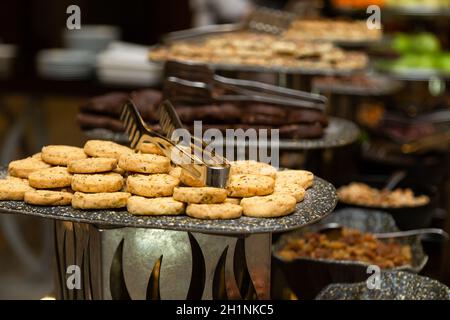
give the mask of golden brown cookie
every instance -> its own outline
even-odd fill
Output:
[[[172,196],[174,188],[179,185],[179,180],[176,178],[168,174],[154,174],[152,175],[132,175],[127,178],[127,191],[135,195],[147,197],[165,197]]]
[[[122,155],[127,154],[131,154],[135,152],[133,150],[125,146],[116,143],[111,141],[99,140],[91,140],[86,142],[84,149],[85,153],[92,157],[112,158],[119,159]]]
[[[241,200],[241,198],[229,198],[229,197],[223,202],[226,203],[239,205]]]
[[[291,183],[276,181],[275,185],[274,194],[284,194],[282,193],[288,194],[292,196],[297,199],[296,200],[297,202],[301,202],[304,198],[305,194],[305,189],[298,184],[294,183]]]
[[[120,191],[123,187],[124,181],[123,177],[119,174],[115,173],[107,173],[105,174],[75,174],[72,179],[72,183],[71,185],[73,190],[86,193],[98,193],[115,192]]]
[[[170,175],[178,179],[180,179],[182,168],[180,167],[172,167],[169,172]]]
[[[176,187],[174,190],[173,198],[178,201],[189,203],[206,204],[223,203],[227,197],[227,193],[225,189],[216,188],[208,187],[192,188],[188,187]]]
[[[87,174],[100,173],[112,171],[116,168],[118,163],[117,159],[113,158],[89,158],[87,159],[77,160],[69,163],[68,168],[69,172],[73,173],[82,174]]]
[[[42,148],[41,156],[43,161],[49,164],[57,166],[67,166],[71,162],[76,160],[85,159],[87,158],[87,156],[82,148],[75,147],[71,146],[59,145],[49,145],[51,146],[46,146]]]
[[[243,174],[254,174],[268,176],[275,179],[277,171],[275,168],[268,164],[251,160],[242,160],[236,161],[231,162],[230,175]]]
[[[34,172],[29,175],[29,183],[31,187],[38,189],[49,189],[69,187],[71,186],[72,179],[72,175],[68,171],[66,167],[51,167],[53,168],[42,169]]]
[[[16,177],[23,178],[28,178],[29,174],[33,172],[41,169],[50,168],[50,165],[37,158],[30,157],[25,159],[13,161],[8,165],[8,171],[9,175]]]
[[[131,213],[135,215],[178,215],[184,213],[185,205],[183,202],[176,201],[171,197],[166,197],[154,198],[150,199],[142,197],[137,196],[133,196],[128,199],[127,210]]]
[[[285,170],[277,172],[277,175],[276,180],[277,180],[284,183],[295,183],[299,185],[305,189],[307,189],[313,185],[314,176],[311,172],[304,170]]]
[[[127,201],[131,194],[124,192],[100,193],[94,193],[90,194],[86,193],[76,192],[73,196],[72,202],[72,206],[76,209],[112,209],[123,208],[127,206]]]
[[[186,210],[186,214],[191,217],[201,219],[235,219],[241,217],[243,209],[240,205],[233,204],[229,203],[222,203],[218,204],[189,204]]]
[[[185,185],[187,186],[194,187],[205,187],[205,183],[201,180],[191,175],[190,173],[183,169],[181,169],[180,178],[180,182]]]
[[[231,197],[247,197],[267,195],[273,193],[274,189],[275,181],[274,179],[268,176],[251,174],[237,174],[229,177],[229,180],[227,185],[228,195]]]
[[[157,146],[154,144],[149,142],[145,142],[140,145],[138,150],[142,153],[149,154],[155,154],[165,156],[164,152]]]
[[[240,204],[243,209],[243,214],[250,217],[269,218],[285,216],[294,212],[296,207],[296,200],[293,196],[286,194],[272,194],[274,195],[263,196],[259,196],[248,198],[243,198]]]
[[[73,194],[70,192],[59,191],[43,190],[35,190],[33,191],[27,191],[24,196],[24,201],[29,204],[35,205],[46,206],[64,206],[71,205]]]
[[[126,154],[121,156],[119,160],[119,167],[125,170],[130,172],[151,174],[158,173],[169,173],[171,168],[170,161],[167,157],[162,156],[153,154]]]
[[[5,201],[5,200],[14,201],[22,201],[24,198],[24,194],[28,191],[35,190],[29,186],[27,181],[22,179],[11,177],[13,178],[9,178],[0,180],[0,200]]]

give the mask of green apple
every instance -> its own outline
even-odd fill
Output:
[[[437,60],[436,64],[439,70],[440,70],[446,73],[450,73],[450,52],[446,52],[437,58]]]
[[[412,43],[410,38],[407,34],[403,33],[397,33],[394,37],[392,45],[393,49],[399,53],[406,53],[410,51],[411,49],[411,45]]]
[[[439,52],[441,48],[440,43],[437,37],[434,35],[430,33],[420,33],[414,37],[411,45],[414,51],[414,52],[423,53],[434,53]]]

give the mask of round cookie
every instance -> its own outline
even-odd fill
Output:
[[[299,185],[305,189],[307,189],[313,185],[314,176],[311,172],[304,170],[285,170],[277,172],[277,175],[276,180],[285,183],[294,183]]]
[[[259,196],[248,198],[243,198],[240,204],[243,209],[243,214],[250,217],[269,218],[285,216],[290,214],[294,212],[296,207],[296,200],[293,196],[286,194],[274,194],[266,196]]]
[[[127,206],[127,201],[131,194],[124,192],[100,193],[90,194],[77,192],[73,195],[72,202],[72,207],[76,209],[110,209],[123,208]]]
[[[22,178],[27,178],[32,172],[37,171],[41,169],[50,168],[51,166],[43,161],[37,158],[30,157],[25,159],[13,161],[9,164],[8,169],[8,173],[12,176]]]
[[[179,185],[179,180],[176,178],[168,174],[155,174],[151,175],[132,175],[127,178],[127,191],[135,195],[153,198],[156,197],[163,197],[172,196],[174,188]]]
[[[24,194],[28,191],[35,190],[29,186],[27,181],[17,178],[11,177],[13,178],[9,178],[0,180],[0,201],[22,201],[24,198]]]
[[[71,185],[73,190],[86,193],[98,193],[115,192],[120,191],[123,187],[124,183],[124,179],[120,174],[116,173],[108,173],[106,174],[75,174],[72,179],[72,183]]]
[[[139,173],[145,173],[149,174],[160,173],[169,173],[171,168],[170,161],[167,157],[151,154],[126,154],[121,156],[119,160],[119,167],[127,171]]]
[[[189,204],[186,210],[186,214],[191,217],[201,219],[233,219],[241,217],[243,209],[240,205],[233,204],[229,203],[222,203],[218,204]]]
[[[296,199],[297,202],[301,202],[304,198],[305,194],[305,189],[299,185],[294,183],[288,183],[276,181],[275,183],[274,194],[288,194],[292,196]]]
[[[225,189],[209,187],[192,188],[188,187],[176,187],[174,190],[173,197],[175,200],[188,203],[205,204],[223,203],[227,197],[227,193]]]
[[[242,160],[236,161],[231,162],[230,175],[243,174],[254,174],[268,176],[275,179],[277,171],[275,168],[268,164],[262,162],[258,162],[253,160]]]
[[[68,171],[72,173],[83,174],[87,174],[100,173],[112,171],[116,168],[118,163],[117,159],[113,158],[89,158],[87,159],[77,160],[69,163],[68,167]]]
[[[170,175],[178,179],[180,179],[181,174],[182,170],[182,168],[180,167],[172,167],[169,172]]]
[[[205,183],[199,179],[196,178],[190,174],[190,173],[183,169],[181,169],[180,178],[180,182],[185,185],[187,186],[194,187],[205,187]]]
[[[34,172],[29,175],[29,183],[31,187],[38,189],[49,189],[69,187],[71,186],[72,179],[72,175],[68,171],[66,167],[51,167],[53,168],[42,169]]]
[[[142,197],[136,196],[131,196],[128,200],[127,211],[135,215],[178,215],[184,213],[185,205],[183,202],[176,201],[171,197],[166,197],[154,198],[150,199]]]
[[[230,176],[227,186],[228,194],[231,197],[244,197],[261,196],[271,194],[274,190],[275,180],[268,176],[259,175],[251,174],[239,174]]]
[[[35,190],[33,191],[29,191],[25,193],[24,198],[25,203],[34,205],[49,206],[64,206],[71,205],[73,194],[69,192],[62,191],[40,190]]]
[[[92,157],[113,158],[118,159],[124,154],[131,154],[135,152],[128,147],[121,145],[111,141],[97,140],[91,140],[87,141],[84,147],[84,152],[88,155]]]
[[[147,154],[155,154],[164,156],[165,155],[163,151],[153,143],[147,142],[145,142],[140,145],[138,150],[142,153]]]
[[[87,156],[82,148],[75,147],[71,146],[57,145],[49,145],[51,146],[46,146],[42,148],[41,156],[43,161],[49,164],[57,166],[67,166],[71,162],[76,160],[85,159],[87,158]]]

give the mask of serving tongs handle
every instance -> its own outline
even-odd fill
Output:
[[[202,37],[224,33],[234,32],[243,29],[245,25],[242,23],[229,23],[231,24],[226,24],[210,25],[193,28],[177,31],[171,32],[167,34],[162,37],[162,42],[166,43],[170,43],[176,41],[197,39]]]

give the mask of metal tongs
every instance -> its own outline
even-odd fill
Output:
[[[175,61],[168,61],[165,65],[165,73],[164,96],[178,101],[193,102],[233,102],[246,101],[288,106],[324,111],[327,100],[324,96],[307,92],[285,88],[277,86],[254,81],[229,78],[217,75],[205,64],[198,64]]]
[[[195,178],[203,182],[204,185],[213,187],[224,188],[228,179],[230,165],[226,158],[216,154],[212,151],[208,151],[205,142],[189,134],[189,141],[172,141],[173,135],[177,129],[183,129],[182,124],[172,104],[167,99],[158,106],[159,123],[164,136],[148,128],[132,100],[129,100],[124,106],[121,115],[121,119],[125,126],[126,132],[128,135],[131,147],[134,149],[144,142],[149,142],[153,143],[160,148],[169,159],[188,173]]]

